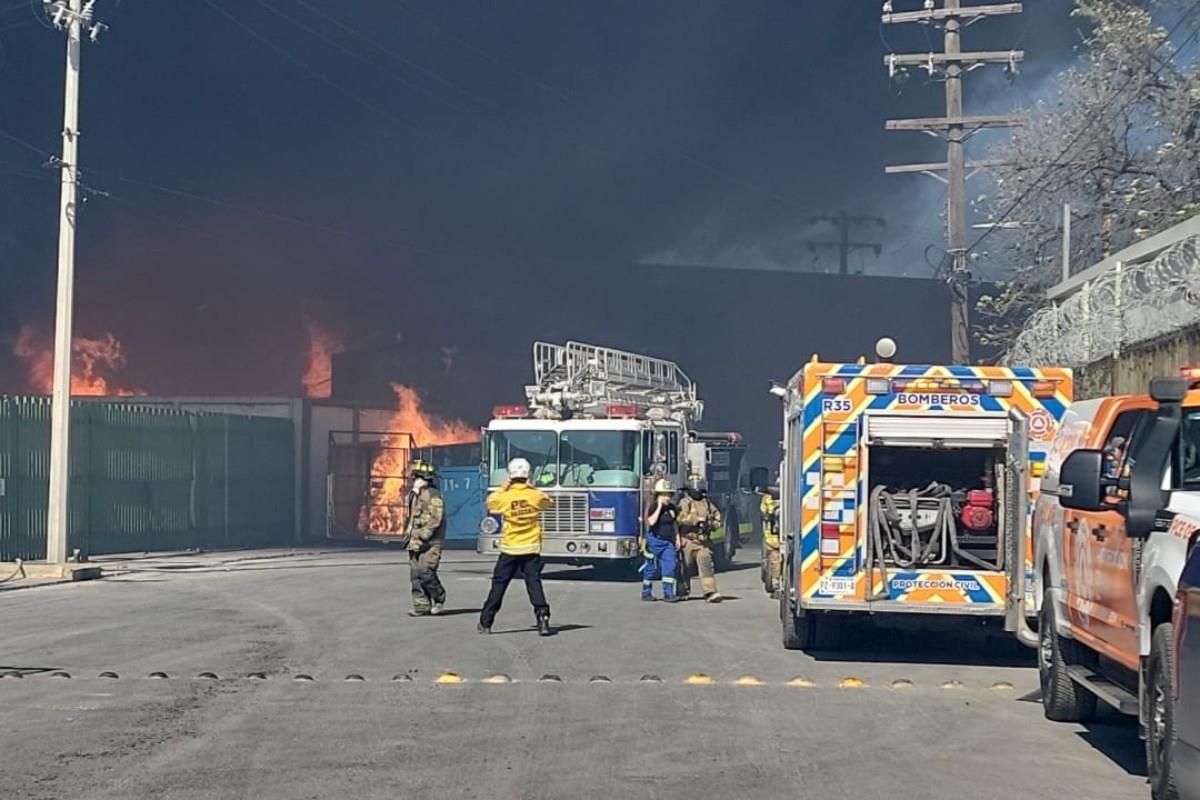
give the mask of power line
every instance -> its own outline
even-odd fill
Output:
[[[129,185],[239,213],[258,217],[272,221],[300,227],[345,238],[438,257],[452,258],[450,254],[411,244],[367,235],[274,211],[234,202],[101,169],[89,168],[83,172]],[[54,166],[58,160],[57,156],[5,130],[0,129],[0,136],[13,142],[46,159],[45,165]]]
[[[265,46],[314,78],[368,110],[392,122],[396,122],[407,127],[413,132],[428,140],[436,141],[436,137],[423,129],[416,126],[410,121],[383,108],[353,92],[314,68],[256,30],[241,19],[233,15],[212,0],[201,0],[209,7]]]
[[[971,23],[991,17],[1022,13],[1022,3],[983,5],[963,5],[961,0],[945,0],[943,8],[936,8],[934,2],[926,2],[924,11],[894,12],[891,2],[884,3],[882,20],[883,24],[900,23],[941,24],[944,36],[943,52],[934,52],[931,39],[928,53],[885,54],[884,63],[892,77],[909,68],[925,68],[931,79],[938,71],[944,74],[945,112],[943,117],[888,120],[887,130],[918,131],[944,136],[947,149],[946,162],[941,164],[914,164],[890,166],[884,170],[890,174],[920,172],[934,175],[945,182],[947,189],[946,222],[947,253],[953,262],[948,279],[951,292],[951,346],[953,362],[963,364],[970,362],[969,301],[967,287],[969,276],[966,267],[966,203],[965,194],[968,166],[965,150],[967,140],[980,130],[1011,127],[1020,124],[1020,120],[1010,115],[969,116],[964,113],[964,75],[975,67],[990,64],[1006,64],[1012,72],[1025,55],[1020,50],[963,52],[961,48],[961,30]]]
[[[305,0],[294,0],[297,4],[319,18],[328,22],[344,32],[370,45],[379,51],[439,83],[458,92],[464,96],[481,105],[496,109],[496,105],[452,80],[398,53],[395,49],[388,46],[336,18]],[[257,0],[265,5],[265,0]]]
[[[1093,111],[1062,149],[1041,173],[972,244],[965,251],[966,256],[972,253],[1016,211],[1051,173],[1057,167],[1064,166],[1062,160],[1089,131],[1097,116],[1104,113],[1110,105],[1116,101],[1134,81],[1132,73],[1123,84],[1111,94],[1102,105]],[[1200,32],[1198,27],[1177,46],[1163,63],[1146,78],[1136,92],[1118,109],[1118,113],[1122,112],[1138,98],[1138,94],[1167,67],[1173,63],[1174,59]],[[1196,0],[1182,16],[1152,52],[1157,52],[1184,23],[1200,9],[1200,0]]]
[[[256,3],[292,25],[327,44],[362,64],[411,89],[425,96],[442,102],[455,111],[468,111],[468,109],[456,104],[397,73],[382,67],[377,63],[281,10],[266,0],[255,0]],[[389,55],[394,55],[381,46],[343,25],[335,19],[313,9],[314,13],[338,26],[350,31],[359,38],[371,44]],[[478,102],[484,102],[472,94],[466,94]],[[466,92],[455,85],[460,92]],[[310,7],[301,2],[306,8]]]

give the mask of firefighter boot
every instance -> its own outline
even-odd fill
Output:
[[[537,628],[539,636],[548,636],[552,635],[552,630],[549,621],[549,614],[544,615],[540,615],[537,620]]]

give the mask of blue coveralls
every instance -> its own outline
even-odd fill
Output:
[[[673,599],[675,595],[676,553],[673,529],[670,540],[658,537],[652,532],[647,532],[643,540],[643,555],[645,559],[643,567],[642,597],[648,598],[653,596],[653,581],[661,578],[664,599]]]

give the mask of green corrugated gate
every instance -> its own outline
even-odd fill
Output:
[[[70,547],[92,555],[121,552],[274,545],[291,542],[294,527],[294,455],[292,421],[285,419],[202,414],[119,403],[88,402],[72,404]],[[45,558],[49,453],[49,400],[41,397],[0,397],[0,560]]]

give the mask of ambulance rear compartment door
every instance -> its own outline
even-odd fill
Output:
[[[978,447],[991,448],[1004,444],[1009,439],[1011,422],[1007,417],[978,414],[968,414],[952,416],[928,412],[917,414],[867,414],[865,421],[865,437],[868,445],[950,448]]]

